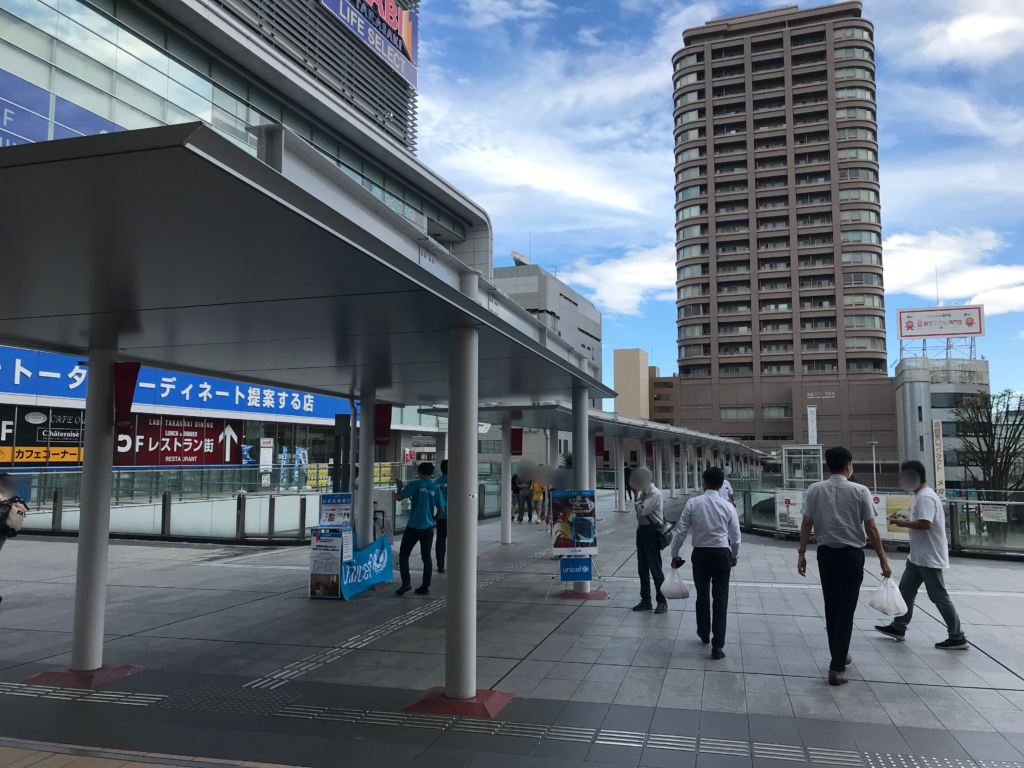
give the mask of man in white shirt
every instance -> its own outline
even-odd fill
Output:
[[[920,587],[924,584],[929,598],[936,606],[947,626],[948,639],[935,644],[936,648],[952,650],[968,649],[969,645],[962,631],[958,615],[944,585],[943,570],[949,568],[948,547],[945,529],[945,515],[941,499],[926,483],[926,470],[921,462],[913,460],[902,463],[899,481],[901,489],[914,493],[908,520],[893,516],[889,522],[898,527],[909,529],[910,553],[900,584],[900,591],[908,607],[908,613],[894,619],[890,625],[874,627],[877,631],[902,642],[909,624],[912,620],[915,600]]]
[[[653,484],[653,474],[649,468],[643,466],[636,469],[631,473],[630,482],[634,491],[637,522],[636,538],[638,573],[640,580],[641,601],[634,607],[632,611],[646,611],[652,609],[650,582],[653,578],[657,603],[655,614],[666,614],[669,608],[661,590],[664,579],[662,564],[661,530],[664,524],[664,508],[662,491]]]
[[[720,490],[724,481],[724,473],[720,468],[712,467],[703,473],[703,495],[692,498],[687,502],[678,522],[674,528],[671,542],[672,568],[678,568],[685,562],[677,555],[687,535],[692,532],[694,549],[691,556],[695,589],[697,593],[696,608],[697,633],[702,643],[712,643],[712,659],[720,659],[724,656],[730,571],[736,565],[740,547],[740,529],[736,508],[721,497]]]
[[[734,489],[728,479],[724,479],[723,484],[719,492],[723,499],[731,503],[735,507]]]
[[[845,447],[833,447],[825,451],[825,461],[832,474],[828,480],[812,484],[808,489],[804,503],[798,559],[798,574],[806,576],[806,550],[812,529],[816,534],[818,566],[824,601],[825,620],[831,657],[828,681],[830,685],[846,684],[845,668],[851,662],[849,648],[852,636],[854,616],[860,595],[865,558],[864,547],[869,540],[880,561],[883,576],[888,578],[891,572],[874,519],[874,509],[868,488],[848,480],[853,471],[852,454]]]

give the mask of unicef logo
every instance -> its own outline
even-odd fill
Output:
[[[382,549],[376,552],[371,556],[367,565],[368,565],[372,574],[377,574],[384,570],[387,564],[387,553]]]
[[[380,574],[387,568],[389,560],[388,553],[382,546],[374,552],[368,554],[365,562],[343,563],[343,584],[355,584],[366,581]]]

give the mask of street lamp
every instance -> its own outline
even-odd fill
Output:
[[[875,447],[879,442],[873,439],[869,443],[872,448],[873,485],[873,492],[877,493],[877,465],[876,460]]]

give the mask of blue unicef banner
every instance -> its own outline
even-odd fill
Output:
[[[164,409],[185,409],[204,412],[229,412],[242,418],[274,415],[288,417],[294,420],[319,419],[333,421],[336,414],[349,412],[347,399],[227,380],[172,372],[144,367],[140,371],[133,400],[134,410],[160,413]],[[79,357],[0,346],[0,393],[23,396],[17,400],[31,405],[37,403],[22,398],[65,398],[82,401],[68,406],[84,407],[88,366],[79,364]]]
[[[382,535],[371,545],[361,550],[354,551],[352,561],[342,563],[342,597],[348,599],[378,583],[388,583],[392,581],[392,552],[387,537]]]
[[[560,581],[565,582],[587,582],[592,581],[592,561],[590,557],[579,557],[577,558],[562,558],[560,561]]]

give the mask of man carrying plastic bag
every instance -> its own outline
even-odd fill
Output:
[[[924,583],[929,598],[936,606],[947,626],[948,638],[935,644],[936,648],[951,650],[965,650],[970,646],[962,631],[958,615],[944,585],[943,570],[949,568],[948,547],[945,529],[945,516],[941,499],[926,483],[926,470],[921,462],[913,460],[902,463],[899,478],[901,488],[914,494],[908,520],[892,517],[889,523],[909,530],[910,552],[899,587],[905,607],[889,625],[874,627],[878,632],[902,642],[908,626],[912,619],[915,599],[920,587]]]

